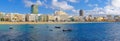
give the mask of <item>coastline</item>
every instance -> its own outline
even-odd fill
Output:
[[[79,22],[0,22],[0,24],[70,24],[77,23]]]
[[[68,24],[81,23],[117,23],[115,22],[0,22],[0,24]]]

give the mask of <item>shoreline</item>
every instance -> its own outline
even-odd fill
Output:
[[[0,24],[68,24],[81,23],[117,23],[115,22],[0,22]]]

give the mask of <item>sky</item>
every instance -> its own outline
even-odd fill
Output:
[[[86,15],[91,15],[89,14],[94,15],[108,14],[119,15],[120,13],[119,14],[120,9],[120,5],[118,4],[120,4],[120,0],[0,0],[0,12],[11,13],[17,13],[26,14],[31,13],[31,6],[32,4],[36,4],[39,5],[39,14],[52,14],[56,11],[58,10],[62,10],[69,14],[70,15],[78,15],[79,14],[79,10],[82,10],[80,9],[84,10]]]

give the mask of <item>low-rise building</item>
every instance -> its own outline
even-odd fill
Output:
[[[36,14],[27,14],[26,17],[26,21],[29,22],[37,22],[38,20],[38,15]]]
[[[54,15],[56,23],[57,22],[67,22],[69,18],[69,17],[67,13],[60,10],[61,11],[56,11]]]
[[[14,22],[25,22],[25,15],[24,14],[14,13],[12,14],[11,15],[11,19],[12,17],[11,21]]]
[[[87,15],[89,16],[84,17],[85,21],[88,22],[92,22],[94,19],[95,18],[91,15]]]
[[[4,17],[5,15],[4,14],[6,13],[0,12],[0,21],[4,21]]]
[[[51,15],[48,15],[48,22],[55,22],[55,17]]]
[[[12,17],[10,13],[6,13],[8,14],[5,14],[4,19],[4,21],[6,21],[10,22],[12,19]]]
[[[84,22],[84,20],[83,16],[73,16],[69,19],[73,22]]]
[[[96,20],[98,22],[105,22],[106,20],[106,18],[104,17],[97,17]]]
[[[107,21],[110,22],[114,22],[115,21],[113,17],[111,16],[113,15],[107,15]]]
[[[114,16],[115,23],[116,22],[120,22],[120,16],[118,15]]]
[[[38,21],[41,22],[48,22],[48,15],[41,15],[38,17]]]

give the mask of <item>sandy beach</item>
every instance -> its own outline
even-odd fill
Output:
[[[80,23],[78,22],[0,22],[0,24],[69,24],[72,23],[70,24],[75,23]]]
[[[0,22],[0,24],[67,24],[80,23],[115,23],[113,22]]]

